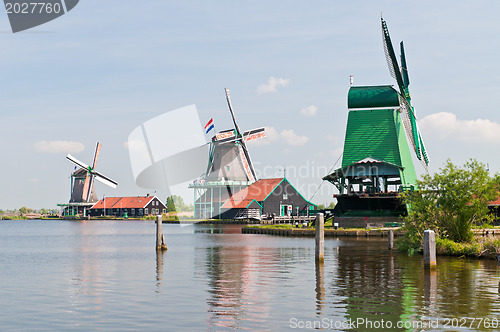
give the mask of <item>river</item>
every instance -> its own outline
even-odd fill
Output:
[[[500,271],[496,261],[438,257],[437,270],[424,270],[422,256],[411,256],[388,252],[386,239],[326,238],[325,243],[325,264],[316,264],[314,260],[314,239],[241,234],[240,226],[223,226],[197,225],[193,226],[163,225],[168,251],[157,253],[155,249],[155,226],[153,221],[35,221],[0,221],[0,331],[88,331],[97,329],[107,331],[220,331],[236,329],[266,331],[296,330],[313,328],[360,331],[437,331],[500,330],[500,298],[499,293]]]

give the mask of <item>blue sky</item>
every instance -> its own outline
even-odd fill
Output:
[[[69,151],[80,160],[90,163],[97,140],[103,145],[97,169],[120,184],[115,190],[96,182],[98,197],[152,193],[135,185],[125,143],[131,131],[141,123],[165,112],[195,103],[202,121],[214,118],[217,131],[232,126],[224,95],[224,88],[229,88],[239,125],[244,130],[262,126],[268,127],[268,140],[249,146],[253,162],[264,176],[281,176],[285,166],[291,182],[309,199],[325,174],[340,156],[347,118],[346,101],[350,74],[356,85],[394,84],[386,65],[381,38],[380,12],[385,16],[394,44],[404,39],[411,84],[412,99],[431,161],[429,172],[436,172],[447,158],[459,164],[472,157],[489,164],[492,173],[500,171],[500,158],[496,152],[500,136],[500,115],[495,102],[500,89],[500,65],[498,61],[500,26],[497,16],[500,6],[497,1],[288,1],[154,1],[82,0],[72,11],[50,23],[12,35],[6,14],[0,14],[1,66],[1,169],[0,209],[13,209],[23,206],[53,208],[69,199],[71,163],[64,158]],[[318,203],[330,202],[334,187],[326,182],[312,201]],[[191,200],[191,193],[185,190],[186,200]],[[417,174],[425,171],[417,164]]]

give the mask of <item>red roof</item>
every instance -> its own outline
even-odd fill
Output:
[[[105,209],[116,208],[145,208],[152,200],[156,198],[156,196],[135,196],[131,197],[106,197],[95,204],[91,209],[102,209],[107,208]]]
[[[247,208],[251,204],[253,200],[260,202],[264,201],[275,189],[283,180],[283,178],[275,178],[271,179],[261,179],[244,189],[243,189],[235,194],[228,200],[223,204],[221,208]]]
[[[491,200],[488,204],[488,206],[500,206],[500,198],[499,196],[496,200],[492,201]]]

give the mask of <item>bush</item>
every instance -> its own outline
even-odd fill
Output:
[[[494,240],[488,239],[485,241],[479,241],[475,240],[468,243],[458,243],[453,241],[449,239],[437,238],[436,241],[436,252],[441,255],[456,256],[479,257],[486,257],[495,258],[497,252],[499,252],[500,246],[500,240]]]
[[[428,174],[423,176],[422,180],[418,181],[418,190],[401,195],[406,204],[408,212],[403,228],[406,232],[405,245],[410,249],[420,249],[424,230],[428,229],[436,231],[437,237],[460,243],[469,242],[473,240],[472,226],[491,223],[493,216],[489,214],[488,203],[497,197],[500,180],[500,175],[490,177],[485,165],[474,160],[470,160],[462,167],[457,167],[448,160],[440,171],[432,176]],[[447,243],[451,252],[455,248]]]

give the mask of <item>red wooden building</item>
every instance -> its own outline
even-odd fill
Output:
[[[116,197],[105,197],[92,206],[89,210],[89,215],[94,217],[103,216],[130,217],[141,217],[149,215],[155,215],[167,213],[167,207],[155,196],[148,196]]]

